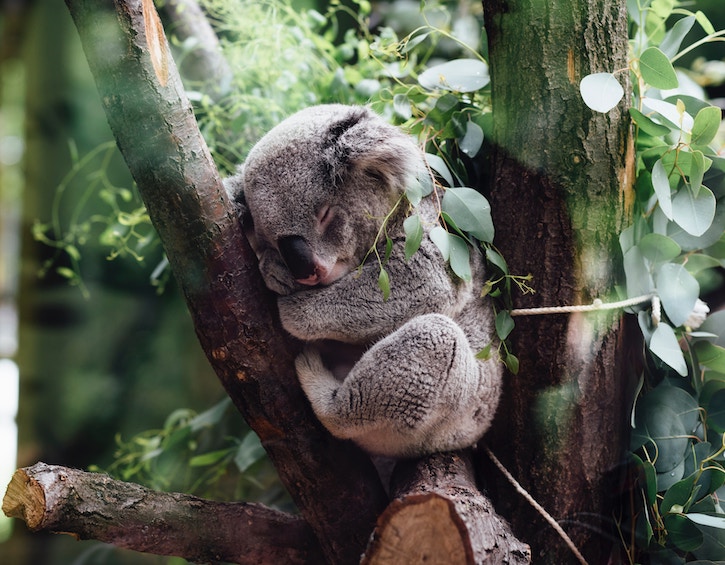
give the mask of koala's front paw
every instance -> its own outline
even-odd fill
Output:
[[[265,250],[259,257],[259,268],[266,285],[269,289],[281,296],[287,296],[297,291],[301,286],[292,277],[286,266],[276,254],[273,250]]]
[[[308,389],[314,388],[316,381],[323,380],[328,376],[334,379],[329,369],[323,363],[320,352],[315,346],[307,345],[297,357],[295,361],[296,370],[300,383],[308,397],[310,396]]]
[[[296,371],[301,385],[313,409],[321,421],[325,424],[327,415],[339,384],[330,370],[324,364],[319,350],[315,347],[307,345],[295,361]]]

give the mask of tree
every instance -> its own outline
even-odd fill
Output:
[[[634,146],[625,103],[605,115],[589,111],[579,95],[579,83],[585,75],[602,70],[627,68],[627,17],[624,3],[614,0],[532,2],[525,0],[485,1],[486,29],[489,37],[494,125],[494,143],[492,204],[499,246],[514,273],[532,272],[536,294],[525,297],[522,307],[589,304],[595,299],[611,298],[617,278],[618,234],[629,221],[634,177]],[[608,474],[622,462],[627,444],[627,413],[632,402],[633,384],[625,369],[628,340],[636,348],[636,338],[629,337],[619,312],[605,314],[562,314],[519,318],[512,339],[522,371],[509,381],[503,411],[511,416],[493,433],[492,448],[539,502],[566,525],[569,532],[591,562],[604,563],[613,545],[600,533],[608,528],[613,504]],[[520,497],[510,493],[501,499],[518,532],[536,522],[535,531],[546,531],[536,545],[543,554],[534,553],[535,562],[564,563],[570,558],[566,550],[551,537],[552,533]]]

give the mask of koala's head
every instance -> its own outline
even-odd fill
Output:
[[[310,286],[330,284],[357,267],[373,244],[382,220],[390,211],[412,177],[420,171],[423,163],[420,151],[410,138],[367,108],[341,105],[322,105],[301,111],[276,126],[255,145],[238,174],[226,183],[232,195],[245,209],[242,221],[252,246],[260,261],[260,269],[268,287],[279,294],[289,294]]]

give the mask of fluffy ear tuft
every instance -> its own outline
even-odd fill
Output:
[[[403,189],[411,177],[417,176],[424,167],[423,155],[412,139],[369,109],[364,107],[352,107],[344,117],[330,126],[323,148],[332,178],[344,178],[350,174],[362,173],[375,178],[395,189]]]
[[[238,217],[244,222],[245,218],[249,218],[249,214],[244,195],[244,180],[243,165],[240,165],[234,175],[226,178],[223,181],[224,186],[229,197],[235,207]]]

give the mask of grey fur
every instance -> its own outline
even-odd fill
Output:
[[[419,251],[405,261],[402,223],[407,211],[403,204],[391,218],[386,232],[394,241],[392,253],[385,267],[390,276],[391,294],[385,302],[377,284],[379,265],[374,258],[357,269],[374,242],[384,216],[390,212],[409,181],[424,168],[421,152],[409,138],[366,108],[336,105],[311,107],[282,122],[260,140],[236,175],[226,181],[227,188],[240,207],[243,227],[260,261],[260,270],[267,286],[278,295],[279,312],[284,329],[308,344],[295,363],[300,382],[317,416],[333,435],[353,440],[371,453],[399,457],[457,449],[474,444],[489,427],[499,399],[502,368],[497,360],[477,360],[474,354],[490,342],[493,334],[491,306],[478,296],[484,276],[480,258],[473,258],[473,281],[465,283],[453,275],[428,235],[438,218],[432,200],[426,197],[418,206],[426,231]]]

